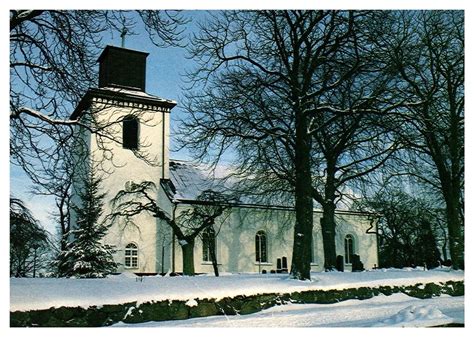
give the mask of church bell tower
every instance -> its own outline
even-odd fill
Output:
[[[91,162],[99,165],[104,174],[102,187],[106,196],[104,201],[106,205],[105,214],[112,210],[110,200],[131,181],[138,183],[151,180],[160,190],[160,180],[169,178],[169,132],[170,112],[177,102],[146,93],[146,62],[148,53],[109,45],[103,51],[98,59],[99,67],[98,87],[89,89],[71,115],[71,120],[79,120],[84,124],[90,124],[98,133],[92,133],[86,128],[80,130]],[[165,247],[169,230],[149,214],[140,214],[131,220],[114,223],[104,241],[115,246],[117,252],[114,257],[121,265],[120,271],[128,271],[136,273],[151,274],[166,270],[169,263]],[[159,202],[162,191],[158,190],[156,198]],[[76,187],[81,182],[75,182]]]

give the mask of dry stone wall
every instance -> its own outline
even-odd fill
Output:
[[[278,305],[283,305],[287,303],[313,303],[328,304],[353,299],[368,299],[381,294],[386,295],[397,293],[404,293],[410,296],[420,298],[429,298],[446,294],[452,296],[464,296],[464,281],[449,281],[445,283],[436,283],[418,284],[411,286],[387,286],[371,288],[366,287],[337,290],[314,290],[281,294],[280,293],[260,294],[248,296],[242,295],[234,297],[228,297],[217,300],[213,299],[195,299],[192,305],[185,301],[153,301],[142,303],[132,302],[115,305],[92,306],[88,308],[74,307],[64,307],[27,311],[15,311],[10,313],[10,326],[15,327],[93,327],[108,326],[119,322],[132,323],[138,323],[150,321],[179,320],[191,318],[219,315],[251,314]]]

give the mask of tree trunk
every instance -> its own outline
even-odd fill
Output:
[[[448,238],[445,237],[444,240],[442,248],[443,261],[446,261],[448,259],[447,248],[448,242]]]
[[[323,242],[324,260],[324,269],[327,271],[334,270],[336,266],[336,257],[335,232],[336,225],[335,220],[335,206],[333,202],[323,203],[323,216],[321,220],[321,226]]]
[[[194,267],[194,239],[186,239],[187,243],[188,244],[181,245],[182,250],[183,264],[183,274],[186,275],[190,276],[194,276],[195,272]]]
[[[217,261],[216,250],[215,241],[215,237],[211,240],[210,241],[210,255],[214,272],[215,276],[218,277],[219,277],[219,273]]]
[[[448,233],[450,255],[453,265],[453,269],[464,269],[464,237],[462,231],[462,225],[463,223],[460,215],[462,214],[461,209],[462,205],[460,201],[461,197],[461,182],[459,177],[453,177],[445,167],[443,162],[438,158],[433,158],[437,166],[440,179],[441,180],[443,196],[446,204],[446,217]]]
[[[449,249],[453,265],[453,269],[464,269],[464,240],[461,229],[461,220],[459,216],[459,206],[460,208],[459,198],[454,191],[451,191],[451,197],[446,198],[446,210],[447,216],[446,216],[448,228],[449,245]]]
[[[59,198],[60,198],[58,207],[59,213],[59,222],[61,238],[60,245],[60,250],[61,252],[66,250],[68,241],[67,237],[69,233],[70,225],[70,218],[69,207],[70,209],[69,196],[68,191],[70,191],[70,187],[73,182],[69,181],[65,190],[66,191],[62,193]]]
[[[327,158],[326,175],[327,173],[324,191],[324,200],[322,204],[323,212],[323,216],[321,220],[321,225],[323,241],[324,261],[324,267],[326,271],[336,270],[336,260],[337,256],[336,252],[335,235],[336,224],[335,219],[335,213],[336,207],[335,202],[336,186],[337,182],[335,177],[336,171],[337,154],[333,153]]]
[[[295,117],[296,136],[295,143],[295,206],[296,220],[294,232],[294,240],[292,258],[291,273],[292,277],[301,280],[310,279],[311,247],[313,224],[312,178],[311,173],[310,153],[311,147],[311,136],[307,133],[308,125],[307,116],[302,112],[297,110]]]

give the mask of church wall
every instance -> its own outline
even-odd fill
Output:
[[[360,256],[361,261],[364,265],[364,269],[372,269],[376,264],[378,267],[377,239],[376,235],[375,220],[373,221],[366,216],[356,215],[346,215],[339,215],[335,218],[338,224],[336,227],[336,250],[338,255],[344,255],[344,240],[347,234],[353,236],[354,240],[354,253]],[[351,270],[351,265],[345,264],[345,270]]]
[[[286,210],[267,210],[255,208],[233,208],[229,217],[221,224],[215,226],[218,233],[216,241],[217,257],[220,272],[258,272],[264,270],[268,272],[277,269],[277,258],[287,257],[288,269],[291,269],[294,212]],[[337,214],[336,244],[337,254],[344,255],[344,239],[347,234],[351,234],[355,239],[355,249],[354,253],[360,255],[363,264],[366,269],[370,269],[374,264],[378,264],[377,257],[376,235],[365,233],[370,227],[370,222],[365,215]],[[315,211],[314,216],[313,244],[314,250],[314,260],[311,266],[312,271],[322,271],[324,266],[324,256],[320,223],[321,213]],[[212,263],[203,261],[203,250],[201,238],[197,238],[194,243],[195,273],[213,273]],[[262,230],[266,233],[268,262],[256,263],[256,249],[255,236],[257,232]],[[176,242],[175,259],[176,272],[182,272],[182,260],[181,249]],[[191,207],[188,205],[180,205],[177,214],[184,209]],[[350,272],[352,265],[346,264],[345,269]]]

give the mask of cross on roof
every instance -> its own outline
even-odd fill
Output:
[[[121,47],[124,48],[125,46],[125,37],[128,31],[128,29],[124,26],[123,26],[120,36],[122,40],[121,41]]]

